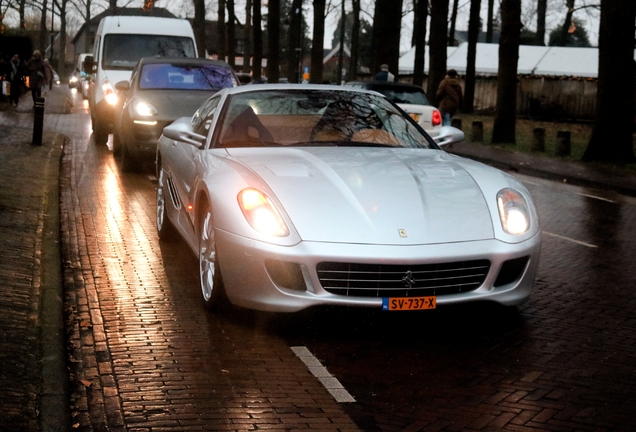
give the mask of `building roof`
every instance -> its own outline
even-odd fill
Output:
[[[598,73],[598,48],[556,47],[521,45],[519,49],[518,74],[523,75],[561,76],[596,78]],[[498,54],[499,44],[478,43],[475,67],[477,75],[498,75]],[[456,69],[459,74],[465,74],[466,70],[468,43],[463,43],[456,47],[447,47],[447,69]],[[412,74],[413,70],[415,51],[414,47],[399,59],[399,74]],[[428,45],[425,56],[425,73],[428,73],[428,67],[430,63]]]

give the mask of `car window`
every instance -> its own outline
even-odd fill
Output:
[[[194,132],[200,135],[207,136],[217,107],[221,98],[217,96],[210,99],[203,104],[195,113],[192,118],[192,127]]]
[[[421,89],[410,87],[387,87],[377,86],[372,89],[377,91],[395,103],[425,105],[430,105],[430,104],[422,88]]]
[[[323,90],[304,90],[290,91],[268,90],[241,93],[230,96],[219,123],[220,127],[215,146],[226,147],[336,145],[380,145],[397,147],[424,148],[435,147],[424,132],[409,118],[383,97],[378,95],[345,91]]]
[[[238,84],[232,70],[221,65],[210,64],[152,63],[144,65],[141,73],[139,85],[140,89],[168,89],[191,90],[206,90],[217,91],[221,89],[237,86]]]
[[[195,57],[196,53],[192,39],[187,37],[156,35],[124,34],[110,34],[105,36],[102,69],[116,69],[131,70],[140,58],[157,56],[166,57]]]

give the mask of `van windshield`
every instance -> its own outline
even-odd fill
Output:
[[[116,34],[110,34],[105,37],[103,55],[103,69],[115,69],[132,70],[141,57],[152,57],[156,56],[165,57],[196,57],[194,44],[191,38],[185,37],[158,35]]]

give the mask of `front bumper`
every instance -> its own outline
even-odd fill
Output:
[[[129,120],[125,129],[127,149],[131,155],[137,158],[151,158],[154,160],[156,153],[157,143],[163,131],[164,127],[171,123],[171,121],[149,121],[145,120]]]
[[[227,296],[231,302],[241,307],[274,312],[294,312],[316,305],[349,306],[382,308],[382,297],[362,297],[332,294],[323,288],[316,269],[320,262],[335,262],[390,265],[394,264],[409,265],[444,263],[486,259],[490,262],[490,268],[482,284],[473,291],[439,295],[434,291],[426,295],[437,295],[437,305],[444,305],[482,300],[492,301],[505,305],[515,305],[524,302],[530,295],[538,268],[540,249],[540,234],[520,244],[510,244],[495,240],[478,241],[453,244],[442,244],[418,246],[393,246],[303,242],[291,247],[284,247],[255,241],[217,230],[216,239],[217,249]],[[273,261],[297,264],[303,279],[304,290],[283,288],[275,283],[265,263]],[[504,283],[497,282],[503,263],[522,257],[528,257],[527,263],[517,276]]]

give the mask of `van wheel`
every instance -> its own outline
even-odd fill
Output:
[[[113,155],[118,157],[121,153],[122,145],[121,139],[118,134],[114,131],[113,134]]]
[[[93,133],[94,143],[97,145],[102,145],[107,143],[108,139],[108,127],[104,122],[99,120],[96,117],[93,121]]]

